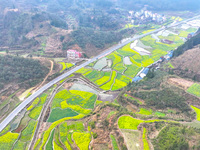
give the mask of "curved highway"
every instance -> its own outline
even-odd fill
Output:
[[[94,57],[90,59],[86,62],[61,75],[48,83],[42,87],[33,94],[26,99],[11,112],[0,124],[0,132],[17,116],[19,112],[20,112],[30,103],[41,94],[46,90],[52,86],[53,85],[67,77],[72,74],[78,70],[99,59],[107,55],[120,48],[137,39],[139,39],[146,36],[160,31],[164,29],[179,25],[185,22],[193,20],[198,18],[200,15],[198,15],[198,16],[176,23],[172,25],[164,26],[163,27],[147,33],[130,39],[124,42],[110,48],[97,56]]]

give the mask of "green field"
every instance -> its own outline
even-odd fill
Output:
[[[112,141],[113,150],[119,150],[116,139],[115,138],[113,135],[110,135],[110,137]]]
[[[99,86],[109,81],[111,77],[111,72],[105,72],[103,77],[95,81],[94,83]]]
[[[79,148],[81,150],[89,150],[89,145],[91,140],[91,136],[90,133],[84,133],[78,132],[74,132],[73,134],[73,138],[76,144]]]
[[[106,90],[110,90],[113,83],[117,74],[116,71],[113,71],[112,74],[110,81],[100,87],[101,89]]]
[[[137,130],[137,128],[139,124],[145,122],[142,120],[136,119],[129,116],[123,116],[121,117],[120,117],[118,121],[118,125],[120,129],[128,129]]]
[[[55,110],[54,108],[50,114],[49,119],[48,117],[48,122],[54,122],[63,118],[68,117],[73,117],[78,115],[79,114],[74,111],[68,108],[66,109],[55,108]]]
[[[152,114],[152,110],[151,109],[149,110],[142,108],[140,108],[140,110],[138,114],[145,115],[151,115]]]
[[[147,132],[146,128],[143,128],[143,137],[142,135],[143,141],[143,146],[144,150],[150,150],[149,143],[148,145],[146,134],[146,130]]]
[[[200,84],[194,83],[196,84],[194,84],[187,89],[187,93],[188,92],[198,97],[200,97]]]
[[[191,105],[192,109],[194,109],[197,115],[197,121],[200,121],[200,109]]]

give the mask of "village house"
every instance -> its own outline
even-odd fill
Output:
[[[81,58],[82,54],[82,53],[75,50],[71,50],[71,49],[67,51],[67,57],[70,59]]]

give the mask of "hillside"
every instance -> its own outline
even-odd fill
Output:
[[[200,65],[200,60],[199,62],[200,54],[200,50],[199,46],[196,46],[196,47],[187,51],[183,54],[177,57],[171,61],[171,62],[174,67],[174,73],[182,77],[190,78],[196,80],[196,81],[200,81],[200,69],[199,71]]]
[[[200,66],[199,60],[200,54],[200,17],[196,17],[200,5],[195,1],[184,0],[180,1],[168,0],[85,0],[6,0],[1,0],[0,5],[0,150],[133,150],[200,150],[200,144],[200,74],[199,70]]]

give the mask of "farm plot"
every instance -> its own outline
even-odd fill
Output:
[[[196,84],[194,84],[187,89],[187,93],[188,92],[198,97],[200,97],[200,84],[194,83]]]
[[[113,67],[117,64],[121,62],[122,62],[122,57],[118,54],[116,53],[118,52],[114,52],[109,55],[105,57],[109,58],[108,59],[112,60],[112,67]]]
[[[121,73],[123,73],[124,72],[126,68],[123,63],[120,63],[116,64],[113,68],[113,70],[115,70]]]
[[[90,68],[83,68],[85,67],[82,68],[75,72],[77,73],[84,74],[90,71],[91,73],[92,69]]]
[[[7,133],[1,136],[0,137],[0,148],[1,150],[12,149],[12,147],[14,143],[17,139],[19,135],[20,134],[9,132],[7,132]]]
[[[138,114],[145,115],[151,115],[153,111],[151,109],[149,110],[142,108],[140,108],[140,110]]]
[[[71,63],[60,62],[58,63],[62,65],[62,70],[59,72],[63,72],[65,69],[73,67],[74,65]]]
[[[139,124],[145,122],[142,120],[136,119],[129,116],[123,116],[121,117],[120,117],[118,121],[118,125],[120,129],[128,129],[137,130],[137,128]]]
[[[197,115],[197,121],[200,121],[200,109],[191,105],[192,109],[194,109]]]
[[[112,91],[120,89],[128,85],[131,81],[131,79],[125,76],[118,73],[117,74],[115,81],[115,82],[112,87]]]
[[[51,107],[52,111],[50,115],[49,121],[54,123],[55,119],[52,120],[54,121],[50,121],[51,119],[51,114],[53,118],[57,118],[57,120],[66,117],[72,117],[78,115],[78,113],[81,114],[89,114],[93,108],[97,98],[96,94],[88,92],[83,91],[73,90],[68,91],[66,90],[61,90],[63,91],[59,91],[55,96],[53,100],[52,105]],[[57,112],[58,111],[60,112]],[[57,113],[57,116],[56,115]]]
[[[73,86],[69,89],[71,90],[75,90],[88,92],[96,94],[98,94],[98,91],[97,91],[90,87],[86,85],[80,83],[77,83],[73,84]],[[104,75],[105,77],[105,74]],[[95,82],[96,84],[96,81]]]
[[[38,98],[37,98],[33,101],[32,105],[31,105],[26,109],[29,110],[30,110],[29,117],[36,120],[39,116],[42,110],[43,106],[43,105],[46,101],[48,95],[47,94],[43,94]]]
[[[113,84],[117,74],[116,71],[113,71],[112,74],[110,81],[101,86],[100,88],[104,90],[110,90],[112,86],[112,84]]]
[[[91,71],[91,72],[87,74],[83,74],[86,78],[93,82],[103,77],[104,76],[104,72],[95,70]]]
[[[119,150],[116,139],[115,138],[113,135],[110,135],[110,137],[112,141],[113,150]]]
[[[69,108],[65,109],[64,109],[57,108],[53,109],[48,119],[48,122],[54,122],[63,118],[68,117],[73,117],[78,115],[78,113]]]
[[[150,150],[149,145],[147,141],[146,132],[147,132],[146,128],[143,128],[143,137],[142,135],[143,141],[143,149],[146,150]]]
[[[140,141],[140,135],[139,131],[134,131],[123,129],[121,129],[121,131],[125,139],[127,146],[128,149],[133,150],[138,150],[142,149],[140,147],[140,143],[139,145]]]
[[[96,70],[101,70],[105,67],[107,66],[107,61],[106,57],[105,57],[101,59],[96,62],[93,68]]]
[[[137,74],[142,68],[137,66],[133,64],[134,65],[129,65],[125,66],[127,67],[127,69],[124,73],[125,75],[132,78],[136,76]]]
[[[105,72],[103,77],[95,81],[94,83],[99,86],[109,81],[111,77],[111,72]]]
[[[78,146],[80,150],[81,149],[85,150],[89,149],[89,144],[91,140],[91,134],[86,131],[85,130],[83,123],[84,122],[68,122],[60,120],[61,121],[56,121],[59,123],[52,124],[51,128],[46,131],[45,134],[47,135],[43,136],[43,143],[40,148],[42,148],[47,142],[46,147],[46,149],[50,150],[54,148],[58,148],[71,150]],[[49,135],[49,139],[48,137]]]
[[[88,150],[89,148],[89,144],[91,140],[91,135],[92,134],[88,133],[74,132],[73,134],[73,138],[76,144],[79,148],[81,150]]]
[[[130,48],[131,43],[128,44],[122,48],[117,50],[118,53],[123,56],[131,56],[135,54],[139,54],[139,53],[135,51]]]

